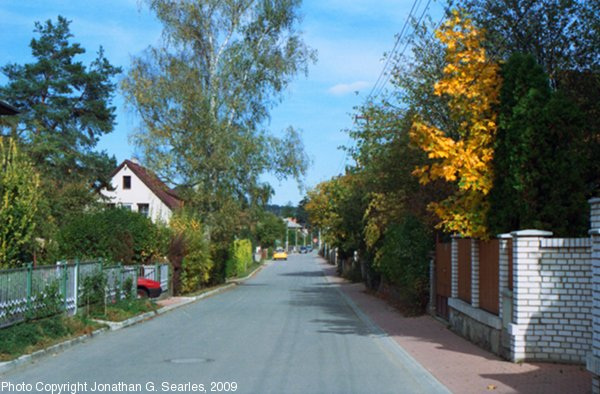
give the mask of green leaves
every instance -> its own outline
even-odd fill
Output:
[[[240,210],[264,200],[264,192],[270,190],[258,180],[263,173],[271,172],[281,178],[293,177],[299,180],[305,173],[308,161],[298,132],[290,127],[283,137],[276,137],[265,129],[270,110],[280,98],[283,91],[297,73],[305,71],[314,54],[303,42],[296,31],[298,0],[254,2],[236,0],[207,2],[154,0],[148,3],[164,26],[164,41],[162,46],[149,48],[144,55],[136,58],[123,86],[128,102],[143,120],[143,125],[131,138],[143,154],[145,163],[164,179],[186,188],[193,206],[205,216],[201,219],[211,229],[211,240],[218,233],[231,237],[239,224]]]
[[[42,196],[39,189],[40,183],[40,178],[27,158],[18,148],[14,140],[6,137],[0,137],[0,268],[10,268],[15,267],[24,262],[23,258],[29,258],[33,252],[33,237],[36,223],[35,219],[38,211],[38,202]]]
[[[37,236],[49,240],[68,214],[72,212],[80,212],[97,201],[97,196],[91,191],[108,183],[108,176],[116,165],[115,159],[104,152],[96,152],[95,148],[100,137],[112,131],[115,123],[114,107],[109,105],[116,87],[112,80],[121,70],[111,65],[100,48],[96,58],[88,67],[76,58],[86,51],[77,43],[73,43],[68,20],[60,16],[54,21],[50,20],[35,24],[35,35],[30,44],[34,61],[26,64],[8,64],[0,69],[9,82],[0,88],[0,96],[20,109],[21,113],[8,123],[3,121],[0,125],[4,135],[10,134],[31,160],[42,181],[40,187],[45,196],[37,216],[38,224]]]

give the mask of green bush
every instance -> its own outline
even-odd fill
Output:
[[[172,231],[172,236],[169,249],[169,260],[173,268],[173,283],[175,294],[194,292],[209,283],[213,273],[214,265],[210,255],[209,244],[200,221],[193,213],[182,211],[172,217],[170,224]]]
[[[241,274],[246,271],[247,267],[251,265],[253,261],[252,250],[252,244],[250,240],[247,239],[235,240],[232,246],[229,259],[227,260],[226,269],[226,277],[233,277]]]
[[[390,226],[384,236],[382,245],[376,253],[374,268],[381,273],[385,280],[396,287],[400,295],[403,306],[413,313],[421,313],[427,305],[428,295],[428,280],[429,254],[432,249],[432,241],[431,234],[425,224],[409,213],[401,223]]]
[[[124,209],[106,208],[71,217],[59,232],[58,239],[60,255],[67,259],[103,258],[111,261],[132,264],[147,263],[157,257],[165,255],[168,241],[168,231],[165,226],[154,224],[148,217]]]

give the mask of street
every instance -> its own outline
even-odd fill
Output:
[[[62,352],[21,367],[1,377],[5,393],[9,384],[30,384],[33,391],[92,392],[96,391],[113,392],[190,392],[194,391],[252,393],[392,393],[445,392],[445,388],[376,327],[336,287],[325,279],[314,255],[290,255],[289,260],[270,263],[253,278],[226,292],[185,306],[135,326],[105,334]]]

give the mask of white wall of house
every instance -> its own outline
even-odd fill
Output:
[[[172,214],[171,209],[158,198],[146,185],[142,180],[135,175],[125,164],[118,173],[111,180],[113,191],[103,190],[100,193],[110,199],[107,203],[112,203],[118,206],[129,206],[133,212],[138,212],[141,204],[148,204],[149,210],[148,215],[154,223],[162,222],[168,223]],[[124,189],[123,180],[124,176],[131,176],[131,187],[128,189]]]

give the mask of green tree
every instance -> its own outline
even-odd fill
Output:
[[[40,179],[27,157],[19,150],[14,140],[10,138],[0,137],[0,268],[7,268],[16,267],[24,257],[30,258],[33,251],[32,240],[35,228],[35,217],[37,212],[40,195],[39,187]]]
[[[491,207],[489,221],[492,232],[498,233],[528,228],[551,230],[558,235],[583,235],[588,227],[586,195],[587,190],[584,179],[586,161],[581,158],[585,142],[582,138],[582,117],[577,107],[560,92],[552,91],[547,74],[531,55],[514,54],[504,66],[502,71],[504,82],[501,90],[499,124],[495,145],[495,156],[493,163],[495,176],[490,196]]]
[[[258,244],[265,248],[274,247],[277,240],[281,240],[285,238],[286,225],[281,218],[269,212],[263,212],[259,217],[256,226],[256,237]]]
[[[600,65],[600,1],[578,0],[462,0],[457,2],[465,7],[480,27],[486,30],[487,44],[493,54],[499,59],[508,59],[513,52],[530,54],[549,76],[554,85],[558,80],[561,71],[570,70],[598,69]]]
[[[264,201],[272,189],[258,179],[262,173],[272,172],[281,178],[291,176],[298,179],[305,171],[307,162],[299,135],[292,127],[288,129],[283,138],[275,137],[264,129],[271,107],[279,100],[284,89],[298,72],[305,71],[314,54],[303,42],[297,31],[299,0],[281,2],[236,0],[224,2],[212,0],[200,3],[193,1],[152,0],[147,2],[163,24],[165,41],[162,46],[149,48],[144,55],[136,58],[123,86],[128,102],[141,117],[143,125],[132,137],[143,154],[145,163],[163,178],[187,187],[189,201],[204,214],[203,222],[209,226],[212,240],[224,237],[228,246],[233,237],[236,218],[240,218],[240,210],[259,201]],[[217,226],[221,227],[222,236],[216,236]]]
[[[17,139],[42,176],[43,188],[51,202],[47,206],[52,216],[59,219],[68,212],[79,209],[96,199],[89,185],[99,186],[105,181],[115,165],[114,159],[109,158],[106,153],[94,151],[100,136],[112,132],[115,121],[115,108],[110,105],[116,85],[110,80],[121,70],[111,65],[100,48],[96,58],[88,67],[76,58],[86,52],[78,43],[73,43],[68,20],[60,15],[55,22],[49,20],[44,23],[36,22],[34,32],[38,37],[32,39],[30,45],[34,62],[26,64],[8,64],[0,69],[9,82],[0,89],[0,95],[21,110],[16,123],[4,124],[3,132]]]

